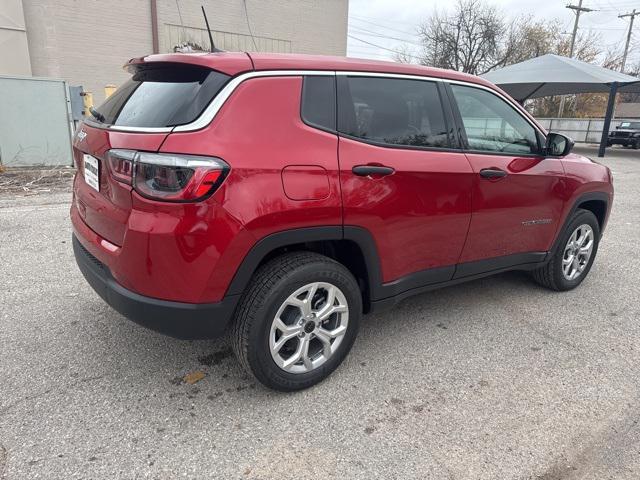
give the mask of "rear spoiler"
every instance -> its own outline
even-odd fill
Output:
[[[133,58],[128,61],[123,67],[127,71],[131,73],[139,71],[141,67],[153,65],[165,65],[170,64],[190,65],[212,69],[231,76],[254,70],[252,61],[248,54],[243,52],[215,52],[213,53],[196,53],[182,54],[178,53],[166,54],[158,54]]]

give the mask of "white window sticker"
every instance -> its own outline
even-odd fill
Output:
[[[97,191],[99,191],[99,161],[94,157],[90,155],[85,154],[83,155],[84,169],[84,175],[85,181],[89,186],[93,188]]]

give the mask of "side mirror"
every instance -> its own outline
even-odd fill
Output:
[[[574,145],[574,141],[568,137],[564,135],[556,133],[549,133],[546,138],[545,153],[548,156],[561,157],[565,156],[570,153]]]

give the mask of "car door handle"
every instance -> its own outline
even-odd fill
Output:
[[[395,170],[391,167],[376,165],[357,165],[352,168],[353,174],[360,176],[384,176],[392,174]]]
[[[486,178],[501,178],[506,176],[507,172],[501,169],[493,168],[487,168],[480,170],[480,172],[479,173],[481,177]]]

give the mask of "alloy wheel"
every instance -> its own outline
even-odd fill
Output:
[[[565,247],[562,262],[562,269],[564,277],[570,281],[577,279],[582,273],[588,265],[593,250],[594,242],[594,233],[592,228],[589,224],[584,224],[579,226],[574,230]]]
[[[307,373],[319,367],[332,357],[342,342],[348,326],[349,310],[345,295],[338,287],[326,282],[314,282],[299,288],[288,297],[279,308],[272,322],[269,334],[269,347],[272,358],[280,368],[290,373]]]

